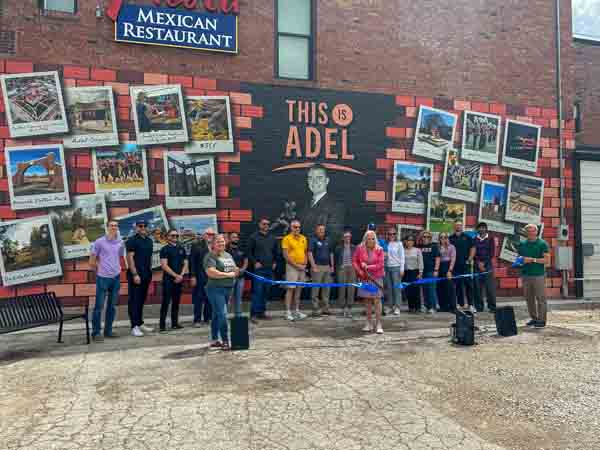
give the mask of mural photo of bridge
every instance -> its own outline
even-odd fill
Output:
[[[6,160],[11,201],[14,209],[27,209],[56,206],[69,205],[68,187],[66,177],[66,170],[62,145],[48,146],[6,147]]]

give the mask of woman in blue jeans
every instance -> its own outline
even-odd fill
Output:
[[[211,347],[220,348],[224,350],[229,350],[229,343],[227,319],[227,302],[231,295],[232,289],[239,274],[239,269],[236,265],[232,256],[225,251],[226,242],[224,235],[218,235],[213,242],[211,250],[204,258],[203,265],[207,275],[208,280],[206,286],[207,295],[212,308],[211,335],[212,338]]]

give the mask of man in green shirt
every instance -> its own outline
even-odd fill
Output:
[[[521,242],[518,247],[518,253],[523,259],[524,264],[521,269],[521,273],[525,298],[527,302],[528,310],[532,320],[527,323],[527,326],[532,326],[538,328],[542,328],[546,326],[547,306],[545,292],[545,268],[549,263],[550,255],[548,246],[546,242],[538,237],[538,225],[530,224],[525,227],[527,234],[527,240]]]

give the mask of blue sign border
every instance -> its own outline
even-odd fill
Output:
[[[120,42],[134,44],[156,46],[187,49],[211,52],[234,54],[239,54],[239,42],[238,44],[239,35],[238,16],[234,14],[235,22],[235,43],[236,45],[234,50],[227,50],[208,48],[188,46],[171,44],[164,44],[152,42],[146,42],[134,40],[130,40],[118,39],[117,34],[119,23],[119,19],[125,7],[130,6],[139,7],[144,5],[124,5],[124,7],[121,11],[118,18],[114,23],[114,30],[115,42]],[[161,12],[168,11],[179,11],[172,8],[151,8]],[[194,14],[200,15],[198,12]],[[208,16],[206,13],[202,15]]]

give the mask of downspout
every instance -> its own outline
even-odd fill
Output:
[[[565,208],[564,169],[565,165],[564,161],[563,144],[563,129],[562,127],[563,121],[562,88],[561,45],[561,4],[560,0],[555,0],[555,27],[556,49],[556,105],[558,117],[558,129],[559,141],[558,148],[560,184],[559,185],[560,207],[560,223],[561,227],[566,225]],[[562,270],[562,294],[563,298],[568,298],[568,271]]]

